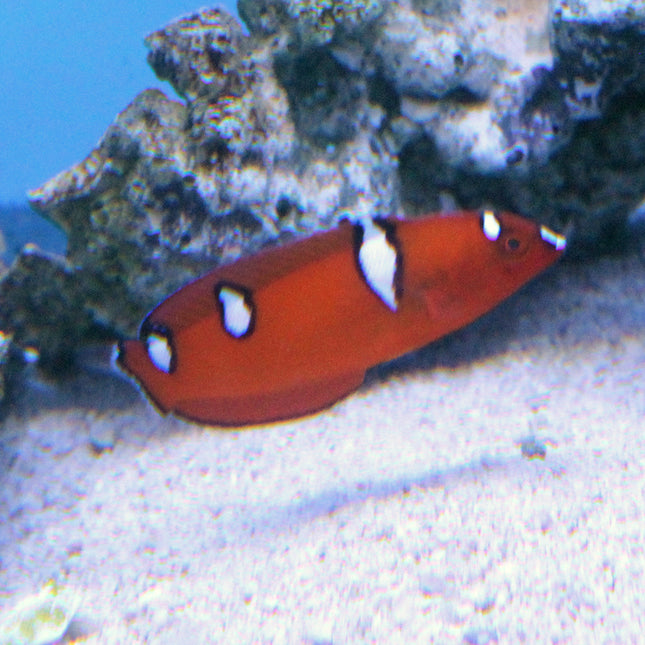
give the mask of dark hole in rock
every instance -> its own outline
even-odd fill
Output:
[[[155,247],[159,246],[159,241],[160,235],[157,231],[153,233],[144,233],[144,242],[147,247]]]
[[[244,150],[244,151],[241,157],[241,164],[244,168],[244,166],[256,166],[263,167],[263,153],[261,147],[251,147]]]
[[[155,112],[151,110],[146,109],[142,111],[142,115],[146,128],[150,130],[153,130],[158,128],[160,124],[159,116]]]
[[[401,198],[406,207],[414,213],[418,214],[436,209],[439,205],[439,195],[442,190],[449,190],[452,185],[454,171],[450,170],[439,154],[435,144],[429,136],[422,136],[404,146],[399,155],[399,174],[401,185]]]
[[[233,229],[240,230],[251,233],[255,233],[262,229],[261,223],[248,208],[238,208],[231,211],[226,217],[226,221],[228,228]]]
[[[452,89],[444,96],[444,100],[464,105],[471,105],[483,102],[480,96],[479,96],[469,88],[461,85],[458,85]]]
[[[226,161],[232,154],[232,153],[225,141],[218,137],[214,137],[205,141],[201,147],[197,151],[197,163],[206,169],[209,170],[215,167],[223,168]]]
[[[175,70],[175,63],[163,50],[159,49],[157,50],[149,51],[147,58],[149,64],[161,80],[167,80],[173,77]]]
[[[170,238],[180,245],[185,245],[191,241],[184,241],[184,235],[192,236],[200,230],[209,215],[208,209],[202,197],[195,188],[186,188],[181,177],[163,186],[154,186],[152,193],[157,201],[156,209],[163,214],[161,230],[163,235]],[[187,226],[190,230],[186,231]]]
[[[279,218],[282,219],[288,215],[292,207],[292,203],[288,198],[283,196],[284,197],[280,197],[276,204],[276,212]]]
[[[506,157],[506,161],[507,165],[515,165],[521,162],[524,158],[525,154],[521,147],[516,147],[508,153]]]
[[[386,112],[390,118],[394,117],[400,113],[400,100],[399,95],[393,83],[385,77],[380,72],[370,79],[368,90],[368,97],[371,102],[380,105]]]
[[[209,47],[207,50],[207,54],[209,62],[211,66],[214,70],[220,70],[222,64],[223,54],[220,50]]]
[[[277,79],[286,91],[294,122],[299,133],[322,147],[350,140],[354,135],[357,127],[353,116],[355,104],[360,97],[360,92],[353,81],[354,74],[341,65],[329,52],[321,48],[313,48],[297,56],[286,54],[277,54],[274,60],[274,69]]]

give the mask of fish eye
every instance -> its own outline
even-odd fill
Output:
[[[509,256],[516,258],[523,255],[527,249],[527,244],[525,240],[514,231],[510,230],[502,233],[499,240],[499,243],[503,252]]]

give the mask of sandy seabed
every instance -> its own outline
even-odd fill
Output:
[[[249,643],[468,643],[644,643],[645,605],[645,260],[638,253],[584,264],[561,263],[474,325],[397,362],[373,371],[363,388],[328,411],[300,420],[235,432],[203,428],[158,416],[130,384],[99,363],[88,363],[80,374],[57,387],[32,378],[0,429],[0,605],[6,609],[53,577],[76,589],[82,602],[63,642],[108,644]],[[115,445],[102,453],[91,449],[98,439]]]

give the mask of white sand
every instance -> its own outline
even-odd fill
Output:
[[[560,265],[472,327],[374,374],[362,390],[328,411],[303,420],[239,432],[209,430],[160,417],[137,397],[127,383],[111,375],[90,370],[56,390],[36,386],[0,430],[0,605],[9,606],[54,576],[79,589],[83,601],[66,640],[88,643],[237,643],[645,643],[645,443],[643,439],[645,402],[645,270],[639,256],[581,265]],[[88,434],[115,430],[118,436],[114,450],[96,456],[89,447]],[[546,459],[527,459],[519,444],[533,434],[546,448]]]

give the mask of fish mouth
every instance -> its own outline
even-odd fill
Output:
[[[556,251],[564,251],[566,247],[566,238],[562,235],[555,232],[546,226],[542,225],[540,228],[540,235],[543,241],[553,246]]]

